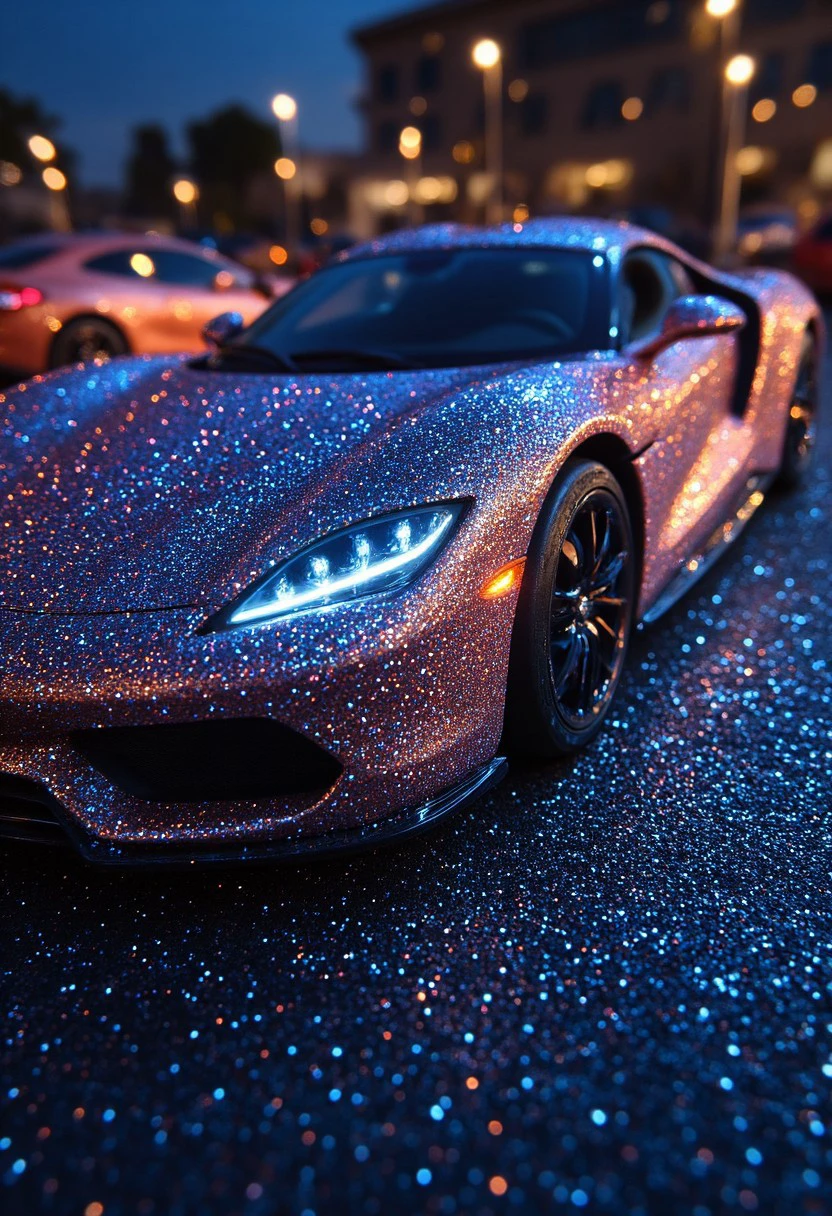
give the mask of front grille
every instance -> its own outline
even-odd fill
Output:
[[[191,802],[253,800],[323,793],[334,785],[342,770],[340,764],[328,753],[297,732],[269,719],[249,718],[190,723],[92,729],[76,732],[69,738],[74,747],[113,784],[128,795],[157,802]]]
[[[65,829],[53,810],[53,802],[47,791],[37,783],[21,777],[0,773],[0,838],[13,839],[52,844],[67,844],[68,837]]]

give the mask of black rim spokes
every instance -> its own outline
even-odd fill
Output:
[[[627,564],[629,559],[625,544],[625,532],[617,503],[607,495],[597,494],[586,500],[574,515],[561,547],[551,605],[551,667],[555,696],[566,720],[580,727],[604,705],[621,658],[629,609],[626,591]]]

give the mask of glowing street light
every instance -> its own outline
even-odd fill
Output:
[[[199,189],[196,183],[190,178],[183,177],[174,181],[172,185],[172,192],[174,197],[181,209],[181,221],[184,226],[196,224],[197,216],[196,207],[199,197]]]
[[[276,118],[280,121],[286,123],[294,121],[297,115],[297,103],[294,98],[285,93],[278,93],[272,100],[271,106]]]
[[[275,173],[282,182],[285,213],[286,244],[290,253],[295,253],[299,244],[301,223],[302,185],[299,169],[299,143],[298,104],[292,96],[286,93],[278,93],[272,99],[271,108],[281,127],[282,156],[275,162]]]
[[[756,72],[756,61],[748,54],[737,54],[728,59],[724,71],[727,117],[720,211],[717,243],[717,255],[725,257],[733,252],[736,246],[741,190],[741,172],[739,154],[744,145],[748,87]]]
[[[728,62],[725,69],[725,78],[728,84],[739,87],[747,86],[755,74],[756,66],[754,59],[746,54],[736,54]]]
[[[38,160],[45,163],[54,160],[57,154],[55,144],[46,137],[35,133],[28,141],[28,147],[33,156]]]
[[[67,179],[64,173],[60,170],[53,166],[47,166],[42,173],[42,180],[49,190],[56,192],[64,191],[67,186]]]
[[[475,65],[482,70],[488,70],[501,63],[501,53],[500,46],[494,40],[486,38],[477,42],[472,51],[472,58]]]
[[[708,15],[714,18],[719,19],[725,18],[736,10],[738,0],[707,0],[705,7]]]
[[[189,206],[194,204],[198,198],[198,189],[195,183],[191,180],[186,178],[176,180],[173,186],[173,193],[177,202],[184,206]]]
[[[422,142],[422,135],[418,128],[411,126],[407,126],[400,131],[399,142],[399,153],[407,160],[417,160],[421,154]]]
[[[472,49],[472,62],[483,74],[485,113],[485,167],[491,178],[491,186],[486,210],[488,223],[497,223],[502,219],[503,205],[503,128],[502,101],[502,53],[499,44],[489,37],[478,41]]]
[[[407,193],[410,204],[409,215],[409,220],[411,224],[415,225],[421,222],[423,216],[417,197],[417,183],[420,177],[420,160],[422,152],[422,134],[418,127],[412,126],[406,126],[400,131],[398,149],[401,156],[408,162],[407,183]]]

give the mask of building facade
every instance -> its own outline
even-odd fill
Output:
[[[712,225],[721,152],[720,100],[725,49],[723,24],[707,13],[705,0],[447,0],[356,31],[353,38],[364,56],[365,177],[352,186],[364,207],[362,226],[382,230],[414,217],[480,219],[490,183],[485,171],[483,76],[472,62],[472,47],[479,38],[493,38],[502,50],[505,199],[509,216],[573,210],[611,213],[636,206],[663,207],[703,227]],[[739,161],[745,203],[768,200],[791,204],[808,221],[832,195],[832,0],[744,0],[737,49],[753,56],[757,70],[748,89],[747,124]],[[399,154],[400,131],[410,124],[421,132],[421,158],[416,166]]]

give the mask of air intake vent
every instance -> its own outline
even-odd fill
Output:
[[[249,718],[192,723],[95,729],[77,732],[69,738],[74,747],[113,784],[127,794],[146,800],[162,802],[193,802],[269,799],[325,792],[338,779],[342,768],[332,756],[297,732],[269,719]]]

